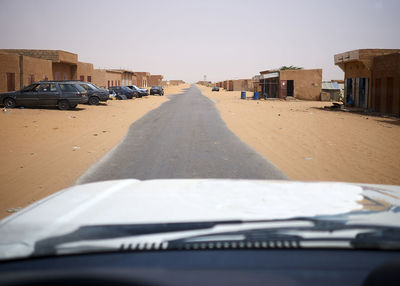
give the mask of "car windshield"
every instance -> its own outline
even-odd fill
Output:
[[[0,260],[106,251],[131,250],[180,250],[222,245],[234,251],[242,246],[257,251],[256,246],[287,242],[288,247],[359,250],[400,251],[400,0],[319,1],[315,0],[188,1],[93,1],[1,1],[0,18],[0,130]]]

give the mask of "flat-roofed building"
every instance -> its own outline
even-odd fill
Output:
[[[18,50],[0,50],[0,92],[12,91],[20,89],[36,81],[45,80],[53,80],[52,65],[52,60],[37,58],[23,55],[22,53],[15,52]]]
[[[319,101],[321,96],[322,76],[322,69],[292,69],[288,70],[268,70],[260,72],[260,76],[256,77],[259,81],[257,91],[260,92],[260,97],[269,98],[281,98],[292,97],[304,100],[314,100]]]
[[[92,82],[94,73],[93,63],[89,63],[79,62],[78,60],[77,67],[77,71],[78,79],[81,81]]]
[[[387,94],[387,91],[392,89],[392,83],[394,88],[397,81],[395,79],[398,75],[400,66],[394,62],[400,49],[359,49],[334,55],[334,59],[335,65],[339,66],[344,72],[344,102],[346,106],[356,107],[369,110],[386,113],[392,110],[398,110],[396,102],[391,100],[396,100],[395,96],[396,92]],[[394,59],[393,63],[389,62]]]
[[[44,60],[49,60],[52,64],[52,78],[55,80],[77,80],[78,78],[77,73],[78,55],[73,53],[60,50],[44,50],[22,49],[3,49],[4,52],[17,54],[22,56]]]
[[[150,76],[150,73],[148,72],[135,72],[137,79],[137,86],[141,88],[147,88],[148,86],[148,80]]]
[[[162,80],[163,80],[163,76],[161,75],[150,75],[148,79],[148,86],[161,86]]]
[[[112,86],[119,86],[121,85],[122,73],[124,73],[120,70],[108,69],[95,69],[94,72],[93,83],[103,88],[108,88]]]

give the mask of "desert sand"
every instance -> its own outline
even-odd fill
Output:
[[[329,111],[322,108],[333,104],[328,102],[271,100],[241,100],[239,91],[228,92],[223,90],[219,92],[211,92],[211,88],[199,86],[204,94],[216,103],[222,117],[231,131],[288,175],[291,180],[318,181],[335,181],[400,185],[400,119],[339,111]],[[248,98],[254,93],[247,92]]]
[[[55,108],[39,108],[9,109],[0,111],[0,127],[1,131],[0,154],[0,218],[8,215],[33,202],[74,184],[77,179],[94,163],[113,147],[120,142],[127,132],[129,126],[149,111],[159,106],[164,102],[168,100],[166,96],[148,96],[141,98],[121,101],[111,100],[98,106],[80,105],[74,110],[62,111]],[[179,85],[165,88],[165,95],[179,93],[189,85]]]

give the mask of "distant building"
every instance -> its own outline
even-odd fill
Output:
[[[95,69],[94,72],[94,78],[93,83],[103,88],[108,88],[112,86],[120,86],[123,72],[121,70],[105,69]]]
[[[161,75],[150,75],[148,79],[148,86],[161,86],[162,80],[163,80],[163,76]]]
[[[137,79],[137,86],[141,88],[147,88],[148,86],[148,81],[150,77],[150,73],[148,72],[135,72]]]
[[[322,69],[311,69],[307,70],[303,69],[297,70],[268,70],[260,72],[260,76],[255,77],[255,91],[260,92],[260,97],[267,98],[281,98],[292,97],[304,100],[320,100],[322,80]]]
[[[344,102],[346,106],[357,107],[365,110],[369,110],[382,113],[400,115],[400,49],[359,49],[335,55],[334,58],[335,64],[339,66],[345,73],[344,80]]]
[[[329,100],[335,101],[339,101],[341,97],[341,89],[338,83],[334,81],[324,81],[322,82],[321,101],[331,101]]]
[[[183,84],[186,83],[182,80],[169,80],[169,85],[174,86],[181,85],[179,84]]]

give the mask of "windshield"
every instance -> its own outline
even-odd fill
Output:
[[[0,259],[73,253],[90,249],[125,245],[131,239],[136,243],[155,243],[176,249],[195,241],[226,241],[231,247],[233,241],[266,243],[284,238],[303,247],[317,242],[323,244],[333,237],[332,249],[347,248],[356,251],[361,244],[381,251],[384,247],[397,250],[400,219],[400,40],[398,36],[400,1],[386,0],[318,1],[314,0],[248,1],[180,1],[83,1],[76,3],[42,0],[36,1],[2,1],[0,38],[0,130]],[[124,42],[105,43],[118,38]],[[33,36],[40,30],[43,37]]]

